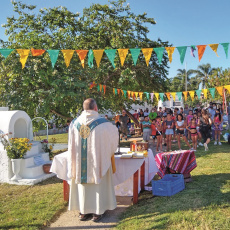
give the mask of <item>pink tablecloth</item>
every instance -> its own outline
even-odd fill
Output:
[[[191,172],[197,166],[196,162],[196,158],[194,152],[195,151],[187,150],[183,150],[181,151],[177,151],[165,153],[158,153],[155,157],[156,164],[158,168],[159,169],[158,174],[161,178],[167,173],[167,169],[168,170],[172,173],[178,172],[182,174],[187,174]]]

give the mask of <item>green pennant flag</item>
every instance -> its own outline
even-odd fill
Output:
[[[219,43],[223,46],[226,56],[227,59],[228,57],[228,53],[229,43]]]
[[[98,91],[100,91],[100,85],[98,85],[97,88]]]
[[[215,88],[208,88],[211,94],[212,98],[216,97],[215,96]]]
[[[179,101],[181,101],[182,96],[182,92],[176,92],[176,94],[178,98]]]
[[[163,56],[163,55],[165,48],[164,47],[160,47],[158,48],[154,48],[155,53],[157,54],[157,59],[158,57],[159,64],[161,64]]]
[[[105,52],[106,54],[113,66],[115,69],[115,65],[114,61],[116,53],[116,49],[107,49],[109,50],[105,50]]]
[[[7,58],[8,56],[14,49],[0,49],[0,53],[5,57],[3,58]]]
[[[147,99],[148,101],[149,99],[149,93],[147,92],[145,92]]]
[[[141,49],[137,48],[139,49],[130,49],[130,50],[135,67],[140,53],[140,51]]]
[[[201,92],[201,90],[195,90],[195,91],[197,95],[199,100],[200,100]]]
[[[88,52],[88,64],[90,68],[93,68],[94,64],[93,66],[94,55],[93,50],[90,49]]]
[[[124,90],[123,91],[125,98],[127,97],[127,92],[128,91]]]
[[[181,47],[177,47],[177,49],[180,55],[180,59],[182,65],[183,64],[186,52],[187,48],[187,46],[179,46]]]
[[[115,94],[116,96],[117,94],[117,88],[114,88]]]
[[[58,58],[59,52],[59,50],[47,50],[47,51],[49,54],[51,61],[53,69]]]
[[[159,93],[160,97],[163,102],[164,99],[164,93]]]

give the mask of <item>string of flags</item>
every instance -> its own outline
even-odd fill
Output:
[[[169,101],[172,97],[175,102],[176,100],[176,95],[179,101],[181,101],[183,96],[185,101],[187,101],[189,95],[193,101],[196,95],[199,100],[200,100],[201,96],[202,93],[205,99],[206,99],[211,96],[214,100],[216,92],[220,94],[219,95],[223,97],[225,88],[230,94],[230,85],[224,85],[226,86],[222,86],[211,88],[199,90],[186,91],[180,92],[167,92],[163,93],[149,92],[136,92],[117,88],[113,88],[113,93],[116,97],[120,95],[125,97],[125,98],[134,100],[138,99],[142,101],[145,99],[149,101],[150,99],[152,103],[154,99],[154,95],[158,102],[160,100],[164,101],[164,100],[165,95]],[[97,84],[95,82],[91,82],[89,88],[92,89],[93,87],[97,87],[97,90],[105,94],[106,94],[106,91],[107,85]]]
[[[180,57],[181,64],[183,64],[187,49],[190,48],[191,54],[194,58],[195,56],[194,52],[197,50],[198,52],[198,57],[199,61],[201,60],[205,51],[208,45],[215,53],[219,58],[217,51],[220,44],[221,44],[228,59],[228,55],[229,43],[218,43],[217,44],[199,45],[184,46],[174,47],[168,47],[146,48],[124,49],[109,49],[91,50],[93,49],[88,50],[61,50],[65,61],[66,67],[69,66],[74,53],[76,51],[77,54],[80,60],[80,62],[83,68],[85,67],[85,62],[86,56],[88,59],[88,64],[91,69],[94,65],[94,58],[98,68],[99,68],[104,52],[114,68],[116,67],[114,61],[117,53],[118,53],[122,67],[129,52],[131,54],[134,65],[136,65],[141,51],[144,56],[147,67],[154,51],[156,53],[159,64],[163,63],[162,62],[163,55],[166,50],[170,63],[172,62],[174,50],[177,49],[179,53]],[[20,61],[22,65],[22,69],[24,68],[28,57],[31,51],[32,56],[41,56],[46,52],[49,54],[52,66],[54,68],[60,52],[60,50],[54,50],[36,49],[30,48],[32,49],[0,49],[0,53],[6,58],[15,50],[16,50],[20,57]]]

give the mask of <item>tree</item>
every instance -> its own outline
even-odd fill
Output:
[[[125,90],[152,92],[154,90],[163,92],[166,88],[168,61],[167,55],[163,54],[162,65],[158,64],[157,58],[154,52],[147,68],[144,57],[141,53],[136,66],[133,64],[131,54],[127,56],[124,66],[122,68],[117,54],[115,61],[116,68],[114,69],[105,54],[98,69],[95,62],[91,69],[87,64],[87,58],[85,61],[85,67],[83,69],[75,52],[68,69],[65,65],[61,52],[54,69],[52,69],[49,56],[46,52],[43,56],[35,57],[29,56],[25,67],[22,71],[18,56],[15,51],[4,62],[2,57],[0,69],[1,77],[0,90],[2,93],[2,104],[4,103],[12,109],[20,109],[25,110],[31,117],[38,116],[48,117],[55,114],[57,117],[67,119],[74,116],[81,111],[84,98],[93,97],[98,101],[99,110],[110,109],[115,112],[119,110],[124,106],[129,108],[133,101],[120,96],[114,97],[112,87],[121,88]],[[1,42],[3,47],[15,49],[18,48],[26,49],[30,48],[41,49],[70,49],[74,50],[87,49],[102,49],[162,47],[169,46],[168,42],[157,41],[153,41],[148,38],[148,30],[147,25],[155,25],[154,18],[148,18],[146,13],[138,15],[131,12],[129,5],[125,5],[125,0],[111,1],[109,5],[92,4],[89,8],[84,9],[82,17],[77,13],[72,13],[64,7],[57,7],[46,9],[42,9],[35,13],[36,6],[23,4],[20,2],[11,2],[14,6],[14,10],[18,17],[8,17],[5,26],[8,42]],[[107,85],[106,94],[98,92],[96,88],[89,90],[89,82],[94,82]],[[141,103],[136,100],[135,103]]]

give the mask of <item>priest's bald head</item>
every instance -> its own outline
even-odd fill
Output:
[[[98,111],[98,110],[96,102],[93,98],[90,98],[86,99],[83,103],[83,109],[86,110],[91,110]]]

